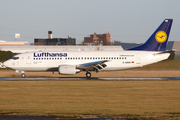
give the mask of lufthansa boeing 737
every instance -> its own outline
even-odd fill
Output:
[[[53,51],[35,52],[31,52],[19,54],[4,62],[3,64],[7,67],[20,72],[21,74],[22,72],[22,77],[26,77],[25,72],[28,71],[38,72],[45,71],[58,71],[60,75],[61,74],[66,75],[72,75],[78,73],[82,71],[86,71],[86,77],[89,78],[91,77],[91,71],[97,71],[95,72],[106,71],[115,71],[128,69],[143,66],[157,62],[167,59],[169,56],[171,51],[166,51],[166,47],[171,28],[173,20],[174,19],[165,19],[162,23],[155,31],[146,42],[142,45],[131,49],[119,51],[73,51],[69,52],[59,51]]]

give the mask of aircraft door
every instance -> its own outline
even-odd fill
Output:
[[[26,57],[26,64],[31,64],[31,58],[30,54],[27,54]]]
[[[137,54],[136,61],[137,64],[141,64],[141,55],[139,54]]]

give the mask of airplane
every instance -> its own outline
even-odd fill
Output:
[[[106,71],[117,71],[122,70],[139,67],[158,62],[167,59],[172,51],[166,51],[166,47],[170,32],[173,20],[174,19],[165,19],[161,24],[149,38],[143,45],[131,49],[119,51],[67,51],[69,52],[61,51],[50,51],[32,52],[22,53],[14,56],[10,59],[4,62],[3,64],[8,68],[15,70],[20,73],[22,73],[22,77],[26,77],[25,72],[27,71],[36,72],[49,71],[53,71],[51,72],[58,71],[60,75],[61,74],[66,75],[73,75],[78,73],[82,71],[86,71],[86,76],[87,78],[91,78],[91,71],[97,71],[95,72]]]

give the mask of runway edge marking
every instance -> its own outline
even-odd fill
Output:
[[[113,81],[136,81],[151,80],[180,80],[180,77],[93,77],[90,79],[84,77],[82,78],[68,78],[52,77],[29,77],[25,78],[13,77],[0,77],[0,80],[3,81],[41,81],[52,80],[67,81],[71,81],[75,80],[73,81],[84,80],[98,80]]]

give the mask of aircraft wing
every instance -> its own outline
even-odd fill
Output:
[[[108,62],[108,60],[104,60],[100,61],[92,62],[81,64],[80,64],[76,67],[79,69],[81,69],[85,71],[94,71],[99,72],[100,71],[107,66],[105,63],[106,62]]]

